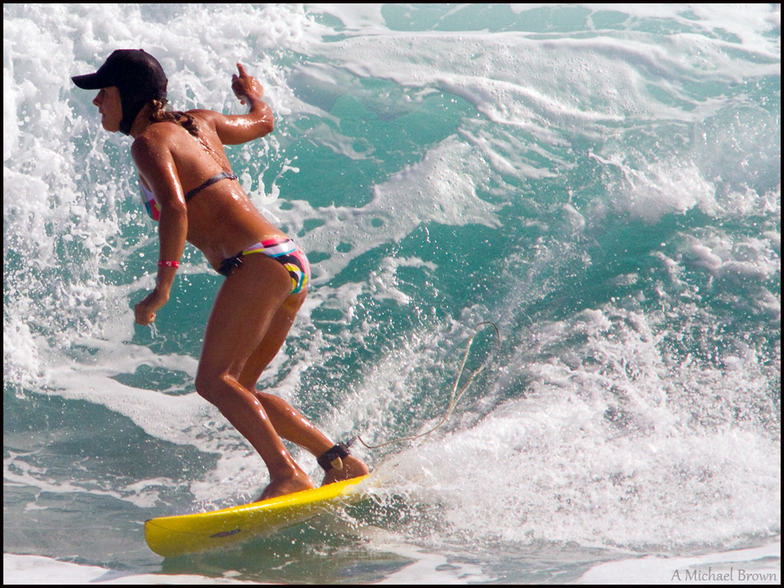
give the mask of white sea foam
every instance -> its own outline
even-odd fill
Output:
[[[483,33],[421,32],[402,36],[396,33],[378,34],[376,30],[366,35],[361,28],[358,35],[337,43],[320,44],[312,49],[338,62],[359,77],[391,78],[404,87],[437,87],[463,97],[494,122],[535,129],[544,136],[554,120],[564,127],[580,122],[584,133],[586,124],[640,118],[699,120],[706,112],[699,108],[691,114],[658,101],[647,89],[652,71],[662,73],[662,87],[681,98],[687,97],[677,86],[693,77],[695,70],[684,58],[684,52],[713,64],[709,80],[723,75],[737,81],[748,75],[765,75],[777,72],[775,44],[759,34],[747,50],[765,57],[769,62],[740,69],[738,63],[725,55],[725,43],[700,36],[687,34],[667,38],[657,46],[609,36],[534,41],[521,34],[499,34],[489,37]],[[440,60],[427,59],[433,54],[446,56],[448,67]],[[593,81],[599,71],[604,81],[599,85]],[[756,30],[764,34],[771,26],[764,24]],[[554,75],[560,81],[556,86],[552,82]]]
[[[522,377],[531,380],[526,398],[493,404],[498,390],[487,390],[478,406],[463,405],[452,432],[434,437],[382,463],[379,476],[390,478],[390,488],[411,493],[408,500],[436,508],[447,525],[443,532],[460,541],[529,543],[538,540],[633,547],[687,545],[695,536],[708,543],[721,541],[730,526],[736,535],[751,534],[780,517],[779,451],[775,433],[758,435],[772,409],[764,366],[750,348],[722,352],[723,370],[692,359],[673,364],[661,334],[655,334],[645,316],[609,306],[605,309],[585,312],[568,321],[536,326],[526,339],[536,342],[521,346],[504,366],[507,376],[495,384],[509,386]],[[693,405],[695,386],[712,391],[715,402]],[[565,345],[576,337],[586,341],[574,350]],[[739,422],[734,415],[739,410],[744,416]]]
[[[17,555],[4,553],[3,577],[6,584],[24,584],[37,585],[53,583],[55,579],[57,584],[83,584],[90,583],[113,584],[182,584],[186,585],[205,584],[245,584],[258,585],[258,582],[244,581],[231,577],[231,572],[227,572],[224,577],[209,577],[193,574],[143,574],[113,570],[108,568],[60,561],[52,558],[33,555]]]
[[[477,195],[477,183],[489,175],[487,163],[466,144],[455,137],[449,137],[427,153],[420,162],[401,171],[382,184],[374,186],[374,199],[362,208],[332,207],[320,209],[319,214],[325,224],[307,233],[301,240],[308,251],[331,251],[331,257],[316,266],[315,284],[322,284],[336,275],[354,258],[384,243],[400,241],[423,222],[432,222],[458,226],[474,223],[490,226],[499,226],[495,213],[499,206],[481,200]],[[338,245],[346,241],[352,245],[349,253],[339,253]]]

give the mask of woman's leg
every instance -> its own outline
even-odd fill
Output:
[[[256,390],[255,394],[264,408],[272,424],[280,436],[306,449],[317,458],[335,445],[333,441],[313,425],[300,413],[282,398]],[[352,454],[342,459],[343,466],[340,470],[333,468],[326,472],[322,481],[322,485],[369,474],[369,467]]]
[[[196,388],[199,394],[218,407],[221,412],[258,452],[269,469],[270,483],[261,498],[269,498],[314,487],[309,478],[293,460],[284,446],[262,404],[255,394],[240,383],[239,375],[247,360],[265,338],[279,309],[289,296],[291,281],[287,271],[279,264],[266,256],[248,256],[241,267],[226,279],[217,296],[206,328],[203,347],[196,378]]]
[[[280,436],[304,448],[317,457],[334,446],[334,442],[313,425],[298,411],[280,397],[256,390],[256,384],[262,372],[281,348],[298,312],[306,298],[306,290],[289,296],[279,308],[272,320],[265,336],[246,362],[238,381],[247,389],[253,392],[264,408],[272,424]],[[344,466],[343,470],[332,469],[326,473],[323,484],[351,478],[367,474],[369,470],[367,466],[354,456],[349,456],[343,460]]]

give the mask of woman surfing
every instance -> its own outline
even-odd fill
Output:
[[[279,351],[307,294],[311,274],[307,257],[291,239],[271,223],[253,206],[232,171],[222,146],[246,143],[272,132],[274,125],[271,109],[262,99],[263,87],[239,65],[231,86],[236,96],[251,107],[246,115],[226,115],[209,110],[165,111],[167,79],[158,60],[142,50],[116,50],[96,72],[71,78],[80,89],[100,90],[92,103],[99,109],[104,130],[123,133],[135,139],[130,150],[138,171],[146,209],[159,224],[160,252],[155,289],[135,306],[136,323],[149,326],[168,299],[186,240],[200,250],[218,273],[227,276],[217,295],[206,328],[195,383],[197,393],[216,406],[230,423],[251,443],[267,465],[271,481],[258,499],[262,500],[315,487],[309,477],[292,458],[281,441],[282,437],[309,450],[325,470],[324,484],[368,474],[368,466],[348,452],[346,445],[334,443],[280,397],[256,390],[257,379]]]

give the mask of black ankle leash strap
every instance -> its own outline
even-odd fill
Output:
[[[333,468],[338,469],[338,470],[343,468],[343,464],[342,459],[350,455],[349,447],[353,441],[353,439],[347,443],[338,443],[318,457],[317,460],[318,463],[326,472]]]

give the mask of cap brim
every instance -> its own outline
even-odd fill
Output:
[[[88,90],[95,89],[101,89],[107,86],[104,80],[99,77],[97,73],[89,74],[77,76],[73,76],[71,79],[79,88]]]

